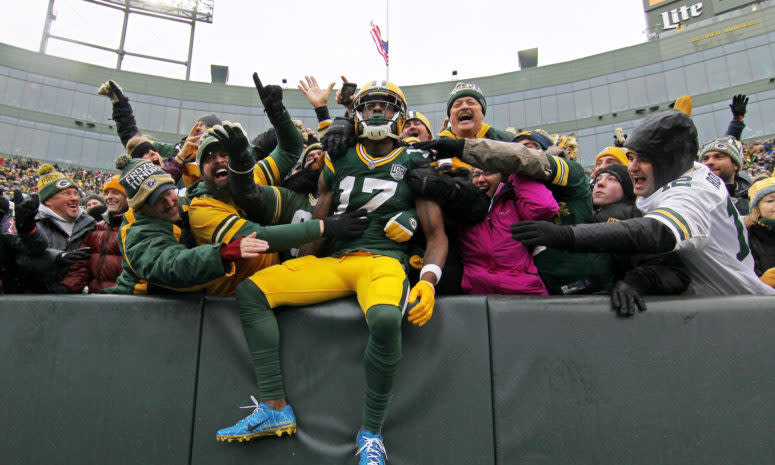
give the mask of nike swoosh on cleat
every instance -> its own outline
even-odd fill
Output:
[[[254,425],[252,425],[248,424],[248,429],[249,431],[253,431],[268,421],[268,418]]]

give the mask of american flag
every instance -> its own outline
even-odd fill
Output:
[[[370,24],[371,27],[370,32],[373,39],[377,48],[378,53],[382,56],[387,67],[389,65],[388,52],[388,42],[382,40],[380,30],[378,26],[372,21]]]

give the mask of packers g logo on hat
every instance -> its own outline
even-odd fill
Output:
[[[55,184],[57,188],[62,189],[66,188],[67,187],[71,184],[70,180],[66,178],[65,178],[58,180]]]
[[[151,178],[146,179],[143,184],[145,188],[149,190],[153,190],[156,186],[158,184],[158,180],[153,177],[149,177]]]
[[[726,144],[722,142],[718,142],[713,145],[713,148],[724,151],[729,150],[730,147]]]

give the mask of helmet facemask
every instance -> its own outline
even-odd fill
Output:
[[[359,139],[382,140],[388,138],[399,140],[405,120],[406,104],[402,95],[386,87],[377,86],[363,89],[356,97],[353,106],[356,129]],[[378,108],[382,108],[382,113],[375,113]]]

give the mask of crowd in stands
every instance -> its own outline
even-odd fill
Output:
[[[41,165],[46,162],[34,158],[16,155],[0,155],[0,185],[3,191],[12,192],[18,190],[28,193],[33,193],[37,192],[38,171]],[[101,191],[104,184],[111,176],[115,175],[115,171],[101,170],[69,166],[61,168],[55,164],[56,169],[75,181],[84,198],[90,195],[98,195]]]
[[[750,141],[744,144],[745,161],[743,165],[743,171],[748,172],[754,178],[763,174],[769,176],[775,168],[775,153],[772,152],[775,150],[775,139],[769,139],[765,140],[758,140]]]
[[[274,311],[278,306],[307,305],[355,294],[368,322],[362,425],[356,439],[361,463],[386,463],[381,431],[401,355],[401,327],[405,307],[408,322],[423,327],[432,317],[436,295],[475,294],[540,295],[608,294],[617,316],[631,316],[647,308],[643,296],[659,294],[719,295],[775,293],[775,183],[771,140],[741,144],[748,99],[743,94],[732,97],[732,119],[726,132],[700,145],[688,95],[678,98],[670,109],[650,113],[628,136],[617,128],[610,147],[600,147],[590,176],[578,162],[575,136],[552,136],[540,129],[517,132],[495,128],[484,122],[488,102],[476,84],[460,82],[450,92],[444,126],[437,134],[425,116],[411,109],[399,86],[376,80],[358,89],[346,82],[335,98],[344,115],[332,117],[328,104],[334,85],[320,87],[312,76],[298,84],[320,121],[313,131],[290,118],[279,86],[263,85],[254,72],[257,95],[273,128],[250,139],[239,124],[203,114],[180,141],[154,141],[139,131],[129,99],[115,81],[105,82],[97,92],[110,99],[117,133],[126,150],[114,163],[119,174],[52,165],[20,157],[4,157],[0,162],[4,195],[0,200],[0,277],[4,292],[141,294],[202,293],[235,296],[260,394],[250,415],[215,435],[226,443],[296,433],[295,416],[285,397],[279,357],[279,332]]]

